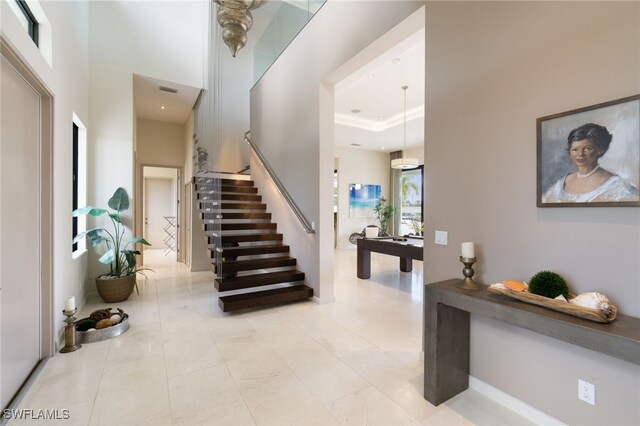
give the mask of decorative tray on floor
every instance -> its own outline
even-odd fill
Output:
[[[118,313],[121,318],[120,322],[114,325],[105,328],[86,331],[76,331],[76,339],[78,343],[92,343],[101,341],[118,336],[126,332],[130,327],[128,319],[129,316],[121,309],[117,308]],[[76,321],[76,325],[80,321],[90,318],[88,317]]]
[[[611,312],[607,315],[603,312],[597,310],[579,306],[566,302],[548,298],[527,292],[496,288],[490,287],[486,289],[490,292],[500,294],[528,303],[540,306],[581,318],[597,322],[606,323],[612,322],[617,317],[617,309],[615,305],[611,304]],[[575,296],[570,295],[570,299]]]

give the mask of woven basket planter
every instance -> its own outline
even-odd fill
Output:
[[[135,275],[116,278],[104,278],[100,277],[96,278],[96,284],[99,295],[106,303],[115,303],[124,301],[128,299],[132,292],[136,281]]]

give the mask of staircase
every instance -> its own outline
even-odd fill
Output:
[[[219,306],[224,312],[266,305],[279,304],[313,297],[313,289],[303,284],[305,274],[295,268],[297,262],[295,258],[289,256],[289,246],[282,244],[283,235],[276,232],[277,224],[271,222],[271,213],[267,213],[266,208],[252,180],[196,177],[195,188],[208,245],[216,275],[215,284],[216,289],[221,292],[233,291],[234,294],[219,297]],[[262,290],[262,286],[272,286],[268,289]]]

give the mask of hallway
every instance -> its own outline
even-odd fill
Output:
[[[422,262],[415,262],[412,274],[399,273],[396,258],[372,254],[372,279],[360,280],[355,277],[355,250],[337,251],[335,261],[336,303],[319,305],[311,301],[226,315],[217,308],[217,293],[212,284],[213,274],[209,272],[188,273],[184,265],[165,261],[161,249],[145,253],[148,267],[154,269],[147,281],[140,279],[140,296],[133,294],[128,301],[118,304],[130,315],[131,329],[113,340],[87,344],[72,354],[58,354],[50,360],[21,404],[20,408],[69,410],[70,419],[46,424],[170,425],[211,424],[410,424],[528,424],[526,420],[472,390],[467,391],[437,408],[422,399],[422,363],[420,359],[422,302]],[[95,298],[82,310],[79,319],[105,304]],[[42,420],[14,421],[9,424],[45,424]]]

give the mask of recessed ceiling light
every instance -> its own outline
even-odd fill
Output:
[[[161,107],[160,105],[160,109],[164,110],[166,108],[163,104]]]
[[[366,76],[370,79],[371,79],[375,77],[376,76],[372,73],[371,73]]]
[[[380,120],[384,120],[384,118],[385,117],[381,116],[377,118]]]
[[[351,143],[350,146],[352,146],[357,147],[362,145],[358,143],[357,143]]]
[[[397,65],[401,62],[401,58],[397,57],[396,57],[392,59],[392,64]]]
[[[353,109],[352,108],[351,113],[357,114],[361,112],[361,110],[359,109]]]
[[[381,150],[384,150],[384,147],[381,147]]]

